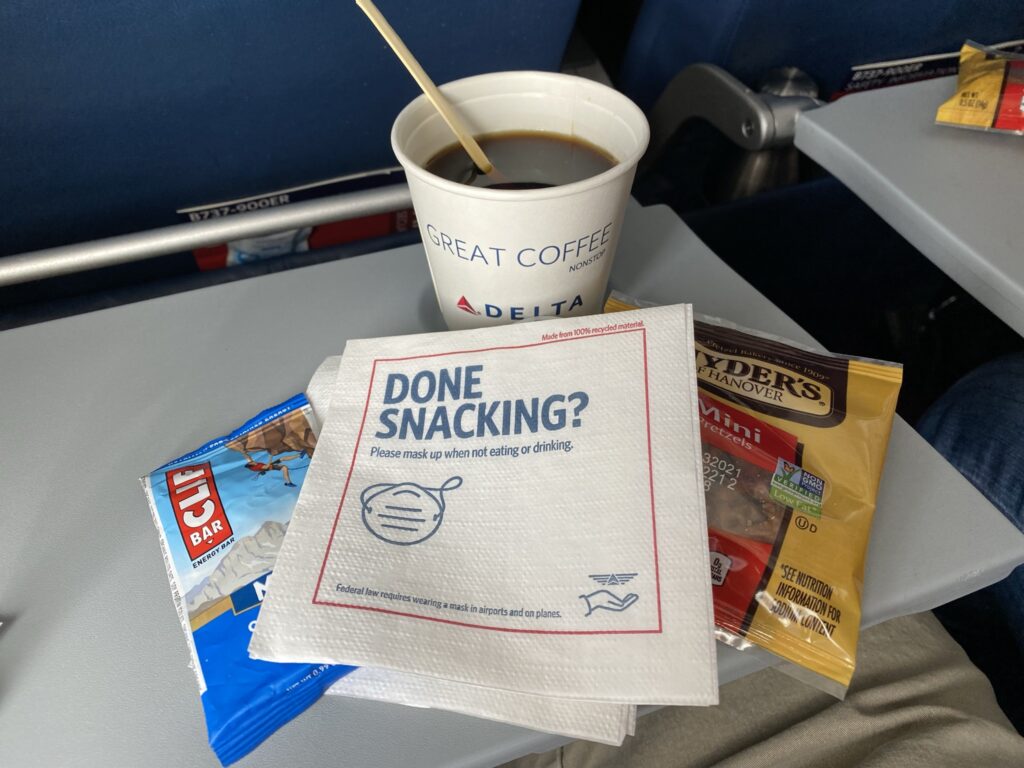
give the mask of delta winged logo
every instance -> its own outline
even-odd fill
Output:
[[[461,296],[456,305],[459,309],[472,315],[480,315],[480,312],[476,310],[464,296]]]
[[[602,610],[618,613],[625,611],[640,600],[640,596],[636,593],[628,593],[624,595],[620,595],[608,589],[600,589],[587,594],[578,595],[579,599],[584,600],[586,608],[585,617],[589,617],[597,611]],[[589,578],[605,586],[614,586],[626,584],[634,579],[638,575],[635,571],[628,573],[611,573],[589,574]]]
[[[638,573],[620,573],[598,574],[590,574],[589,577],[599,583],[605,585],[618,585],[625,584],[632,580]]]

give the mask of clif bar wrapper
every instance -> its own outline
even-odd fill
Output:
[[[223,766],[242,758],[280,727],[314,703],[331,684],[351,671],[353,667],[306,664],[276,664],[249,658],[248,647],[270,576],[316,443],[313,412],[304,394],[260,413],[236,430],[162,466],[141,479],[158,532],[177,610],[189,645],[206,718],[209,742]]]

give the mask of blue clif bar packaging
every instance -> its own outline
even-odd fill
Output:
[[[205,714],[210,745],[225,767],[247,754],[277,729],[314,703],[333,682],[347,674],[353,667],[267,662],[249,658],[248,647],[273,566],[316,443],[313,412],[305,396],[299,395],[261,413],[230,434],[214,440],[141,478],[158,531],[175,604],[188,641]]]

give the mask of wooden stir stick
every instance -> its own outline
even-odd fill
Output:
[[[485,175],[493,173],[494,167],[463,122],[461,117],[449,101],[439,90],[385,18],[371,0],[355,0],[356,4],[367,16],[386,41],[453,132],[479,171]]]

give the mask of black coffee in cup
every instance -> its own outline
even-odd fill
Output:
[[[602,173],[615,165],[618,161],[604,150],[582,139],[555,133],[534,131],[511,131],[475,137],[496,171],[487,175],[479,173],[462,147],[456,142],[440,151],[424,165],[425,170],[445,179],[472,186],[496,189],[532,189],[570,184]]]

